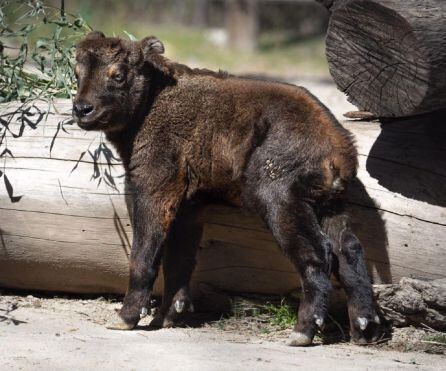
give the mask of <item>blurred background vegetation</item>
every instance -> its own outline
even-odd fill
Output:
[[[325,9],[313,0],[282,1],[260,0],[255,1],[195,0],[157,0],[109,1],[67,0],[67,9],[73,13],[80,13],[92,27],[102,30],[108,35],[112,34],[123,35],[123,29],[140,38],[152,34],[158,36],[166,45],[167,56],[183,63],[215,69],[219,68],[236,73],[262,73],[287,77],[303,75],[327,75],[328,71],[324,51],[324,38],[328,17]]]
[[[83,19],[94,29],[102,30],[105,34],[127,37],[126,32],[141,38],[148,35],[157,35],[165,44],[167,57],[192,66],[226,70],[238,74],[262,74],[285,79],[293,79],[303,76],[328,76],[328,69],[324,52],[324,37],[328,19],[328,15],[323,7],[314,0],[132,0],[128,1],[110,0],[64,0],[64,9],[66,13]],[[43,29],[29,36],[33,42],[52,30]],[[60,8],[61,0],[40,1],[45,5]],[[12,19],[16,16],[12,13],[4,15]]]
[[[282,1],[260,0],[255,1],[195,0],[157,0],[109,1],[67,0],[67,8],[74,13],[80,13],[92,27],[102,30],[107,34],[123,35],[122,31],[126,30],[139,38],[151,34],[158,36],[166,45],[167,56],[183,63],[215,69],[219,68],[236,73],[264,73],[287,77],[303,75],[327,75],[328,71],[324,51],[324,38],[328,16],[326,10],[313,0]]]

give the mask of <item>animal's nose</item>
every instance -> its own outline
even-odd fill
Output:
[[[73,104],[73,112],[75,115],[76,116],[80,118],[86,116],[90,114],[94,111],[94,107],[90,104],[83,102],[78,102]]]

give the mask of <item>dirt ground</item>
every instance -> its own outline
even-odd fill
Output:
[[[236,318],[203,323],[193,328],[189,327],[155,330],[149,328],[150,317],[145,318],[136,330],[129,332],[107,330],[104,326],[120,303],[116,301],[102,298],[96,299],[47,298],[31,296],[0,295],[0,370],[25,369],[41,369],[56,370],[60,369],[167,370],[281,370],[287,369],[338,370],[442,370],[446,369],[445,346],[423,342],[425,331],[410,329],[396,330],[392,341],[377,346],[361,347],[342,342],[329,345],[319,345],[303,348],[294,348],[286,345],[285,340],[290,330],[274,331],[259,331],[258,321]]]

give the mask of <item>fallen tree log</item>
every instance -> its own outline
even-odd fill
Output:
[[[123,169],[108,150],[99,133],[83,131],[76,126],[65,126],[66,132],[61,129],[60,121],[66,118],[71,105],[70,101],[57,102],[58,114],[50,114],[46,123],[41,123],[34,129],[26,128],[20,138],[8,138],[8,145],[15,157],[6,157],[2,171],[8,176],[13,194],[8,194],[8,189],[0,186],[0,286],[12,288],[83,293],[125,293],[128,275],[128,258],[132,236],[126,202]],[[426,279],[445,278],[446,256],[444,252],[446,237],[446,219],[444,205],[441,201],[445,194],[444,156],[433,154],[426,163],[422,157],[401,156],[396,152],[395,139],[384,141],[381,149],[373,159],[367,156],[382,131],[378,123],[344,122],[345,126],[355,134],[360,155],[359,182],[353,186],[348,205],[353,215],[353,226],[365,248],[368,268],[376,283],[396,283],[404,276]],[[272,236],[258,217],[246,211],[220,206],[212,206],[207,210],[205,229],[192,282],[195,289],[202,283],[227,291],[275,294],[285,294],[298,288],[299,284],[295,270],[279,250]],[[407,173],[403,180],[413,183],[422,195],[429,194],[429,202],[390,191],[379,183],[380,176],[391,176],[396,184],[400,173]],[[419,151],[433,148],[422,129],[414,131]],[[335,88],[323,86],[325,94],[328,101],[337,94]],[[367,164],[371,161],[378,165],[373,179],[367,170]],[[12,131],[19,132],[22,120],[9,126]],[[155,292],[161,293],[161,281],[157,280]],[[18,202],[11,203],[11,197],[22,196]],[[48,106],[42,103],[41,110]]]
[[[395,0],[318,0],[330,10],[331,14],[326,40],[326,51],[330,72],[339,89],[348,95],[350,101],[362,111],[368,111],[379,117],[398,117],[415,115],[446,108],[446,2],[442,0],[409,0],[405,1]]]
[[[435,280],[427,282],[409,278],[402,278],[398,284],[379,285],[375,285],[374,290],[375,296],[384,316],[393,326],[402,327],[410,325],[421,326],[423,325],[441,331],[446,331],[446,279]]]

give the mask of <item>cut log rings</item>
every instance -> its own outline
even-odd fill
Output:
[[[405,0],[334,0],[329,2],[319,1],[330,9],[331,14],[326,41],[326,53],[331,74],[339,89],[348,95],[350,101],[362,111],[368,111],[379,117],[404,117],[446,108],[446,0]]]

